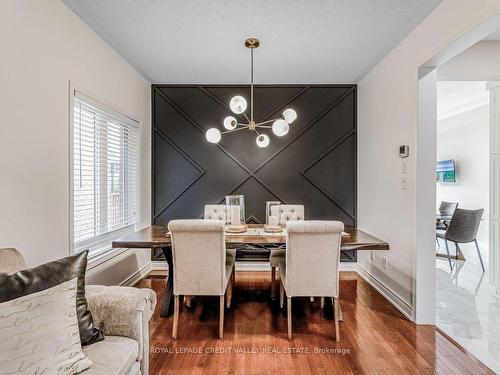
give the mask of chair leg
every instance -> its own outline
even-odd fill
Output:
[[[325,301],[325,297],[321,297],[320,300],[320,308],[323,309],[324,309]]]
[[[222,339],[223,339],[223,335],[224,319],[224,295],[221,295],[220,298],[219,324],[219,338]]]
[[[185,295],[183,299],[183,302],[186,307],[190,308],[191,306],[192,296]]]
[[[276,267],[271,267],[271,299],[274,300],[275,298],[275,290],[276,272]]]
[[[232,300],[233,286],[233,279],[232,274],[231,276],[228,283],[226,293],[226,307],[229,309],[231,305]]]
[[[458,255],[459,257],[460,250],[459,246],[457,242],[453,243],[455,244],[455,260],[458,260]]]
[[[474,240],[475,245],[477,250],[480,262],[483,272],[485,271],[485,270],[482,258],[479,247],[477,241],[478,240]]]
[[[284,288],[282,283],[280,280],[280,308],[282,309],[284,305]]]
[[[450,268],[450,270],[453,270],[453,266],[452,266],[450,254],[449,249],[448,243],[446,239],[445,240],[445,245],[448,259]]]
[[[292,301],[291,297],[287,297],[287,323],[288,339],[291,340],[292,338]]]
[[[332,302],[334,310],[335,330],[335,338],[336,342],[339,342],[340,340],[339,325],[339,305],[338,298],[332,298]]]
[[[179,295],[175,295],[174,298],[174,313],[173,324],[172,337],[173,339],[177,339],[178,324],[179,314]]]

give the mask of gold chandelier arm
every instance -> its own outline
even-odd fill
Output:
[[[244,111],[242,114],[248,122],[252,122],[251,121],[248,117]]]
[[[234,129],[221,132],[221,136],[222,135],[234,132],[245,129],[247,129],[250,127],[247,125],[245,126],[244,126]]]
[[[256,124],[256,126],[259,126],[273,122],[277,120],[281,119],[281,116],[280,118],[276,118],[271,120],[264,121]]]
[[[273,127],[269,125],[256,125],[256,127],[261,128],[265,128],[269,129]]]

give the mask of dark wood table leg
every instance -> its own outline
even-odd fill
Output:
[[[167,248],[162,248],[162,250],[166,259],[168,267],[168,275],[166,278],[166,288],[165,295],[161,312],[161,317],[167,317],[173,314],[173,306],[172,302],[173,298],[173,271],[174,273],[173,267],[172,252],[170,247],[165,247]]]

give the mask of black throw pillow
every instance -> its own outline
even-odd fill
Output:
[[[92,315],[88,309],[87,301],[85,295],[85,275],[87,264],[87,258],[88,250],[78,254],[47,263],[34,268],[19,271],[11,275],[4,274],[0,274],[0,303],[11,300],[47,289],[78,277],[77,286],[76,307],[81,343],[83,345],[88,345],[105,339],[102,331],[95,327],[94,328]]]

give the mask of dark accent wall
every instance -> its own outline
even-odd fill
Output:
[[[231,97],[238,94],[250,99],[249,86],[223,85],[152,85],[153,136],[152,140],[152,223],[165,224],[173,218],[202,218],[204,203],[221,204],[227,194],[245,194],[246,214],[248,224],[265,222],[265,201],[276,200],[291,204],[304,204],[306,219],[330,219],[341,220],[347,225],[356,226],[356,85],[265,85],[255,87],[255,120],[262,121],[278,117],[285,108],[294,108],[298,114],[297,120],[291,124],[289,133],[283,137],[277,137],[269,130],[262,131],[270,136],[270,145],[262,150],[255,143],[256,133],[244,130],[224,136],[217,146],[206,141],[205,132],[210,126],[223,130],[222,121],[229,114],[244,122],[244,117],[232,114],[228,105]],[[342,261],[356,261],[356,252],[343,252]],[[163,255],[159,252],[151,254],[155,261]]]

